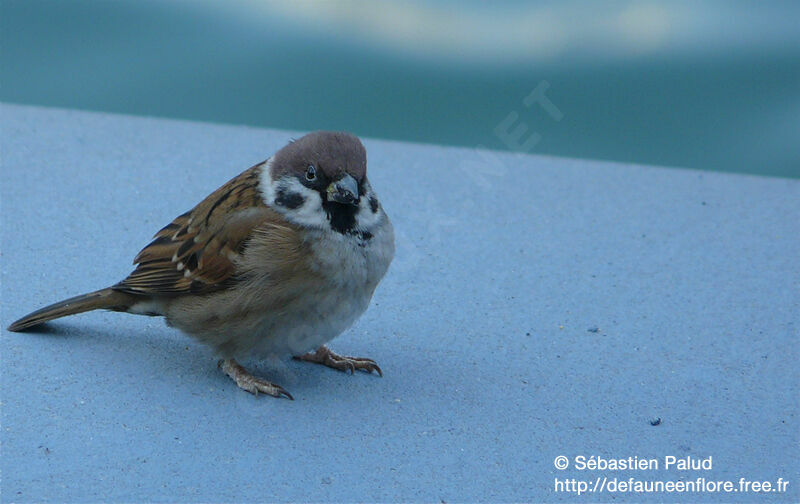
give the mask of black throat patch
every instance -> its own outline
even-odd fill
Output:
[[[355,232],[355,217],[359,208],[356,206],[346,204],[342,204],[328,201],[324,201],[322,205],[326,213],[332,229],[343,234],[351,234]]]

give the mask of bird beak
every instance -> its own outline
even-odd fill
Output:
[[[358,185],[357,181],[350,174],[345,174],[338,179],[332,182],[327,188],[327,193],[329,201],[345,204],[358,205],[359,196]]]

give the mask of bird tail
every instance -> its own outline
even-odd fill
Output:
[[[116,311],[126,311],[134,304],[141,299],[134,295],[113,290],[111,287],[70,298],[39,309],[14,322],[8,327],[8,331],[21,331],[54,319],[98,309],[106,309]]]

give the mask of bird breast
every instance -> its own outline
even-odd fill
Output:
[[[318,280],[308,284],[309,288],[303,295],[296,297],[277,318],[271,313],[264,313],[260,332],[263,336],[254,346],[254,353],[261,355],[276,354],[298,355],[315,350],[348,329],[366,310],[377,285],[385,274],[394,254],[394,239],[392,227],[387,218],[381,225],[376,227],[369,239],[360,236],[327,231],[309,231],[305,241],[311,250],[307,260],[311,270],[319,276]]]
[[[367,308],[377,285],[386,272],[394,254],[394,238],[391,223],[386,219],[374,228],[369,238],[326,230],[304,230],[294,243],[260,243],[255,239],[248,248],[247,262],[260,258],[259,264],[242,265],[250,272],[247,278],[234,287],[202,298],[187,299],[173,304],[167,318],[170,323],[213,347],[224,357],[299,355],[314,350],[339,335],[353,324]],[[280,246],[280,261],[275,261],[275,246]]]

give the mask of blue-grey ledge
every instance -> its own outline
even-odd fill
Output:
[[[791,480],[787,490],[758,495],[759,502],[798,502],[799,412],[800,181],[441,147],[365,139],[371,180],[397,230],[397,257],[363,318],[330,346],[345,353],[374,357],[385,377],[345,374],[296,362],[254,362],[255,370],[291,389],[297,401],[279,401],[245,394],[216,369],[212,352],[155,319],[99,311],[60,320],[35,333],[5,332],[10,321],[42,305],[115,282],[129,273],[132,257],[156,231],[240,171],[264,159],[298,133],[261,129],[9,105],[2,105],[2,341],[2,501],[527,501],[574,502],[577,495],[564,481],[637,480]],[[747,501],[754,494],[612,493],[607,490],[590,501]],[[590,460],[642,460],[649,469],[587,469]],[[665,466],[667,457],[702,465],[711,456],[713,468]]]

